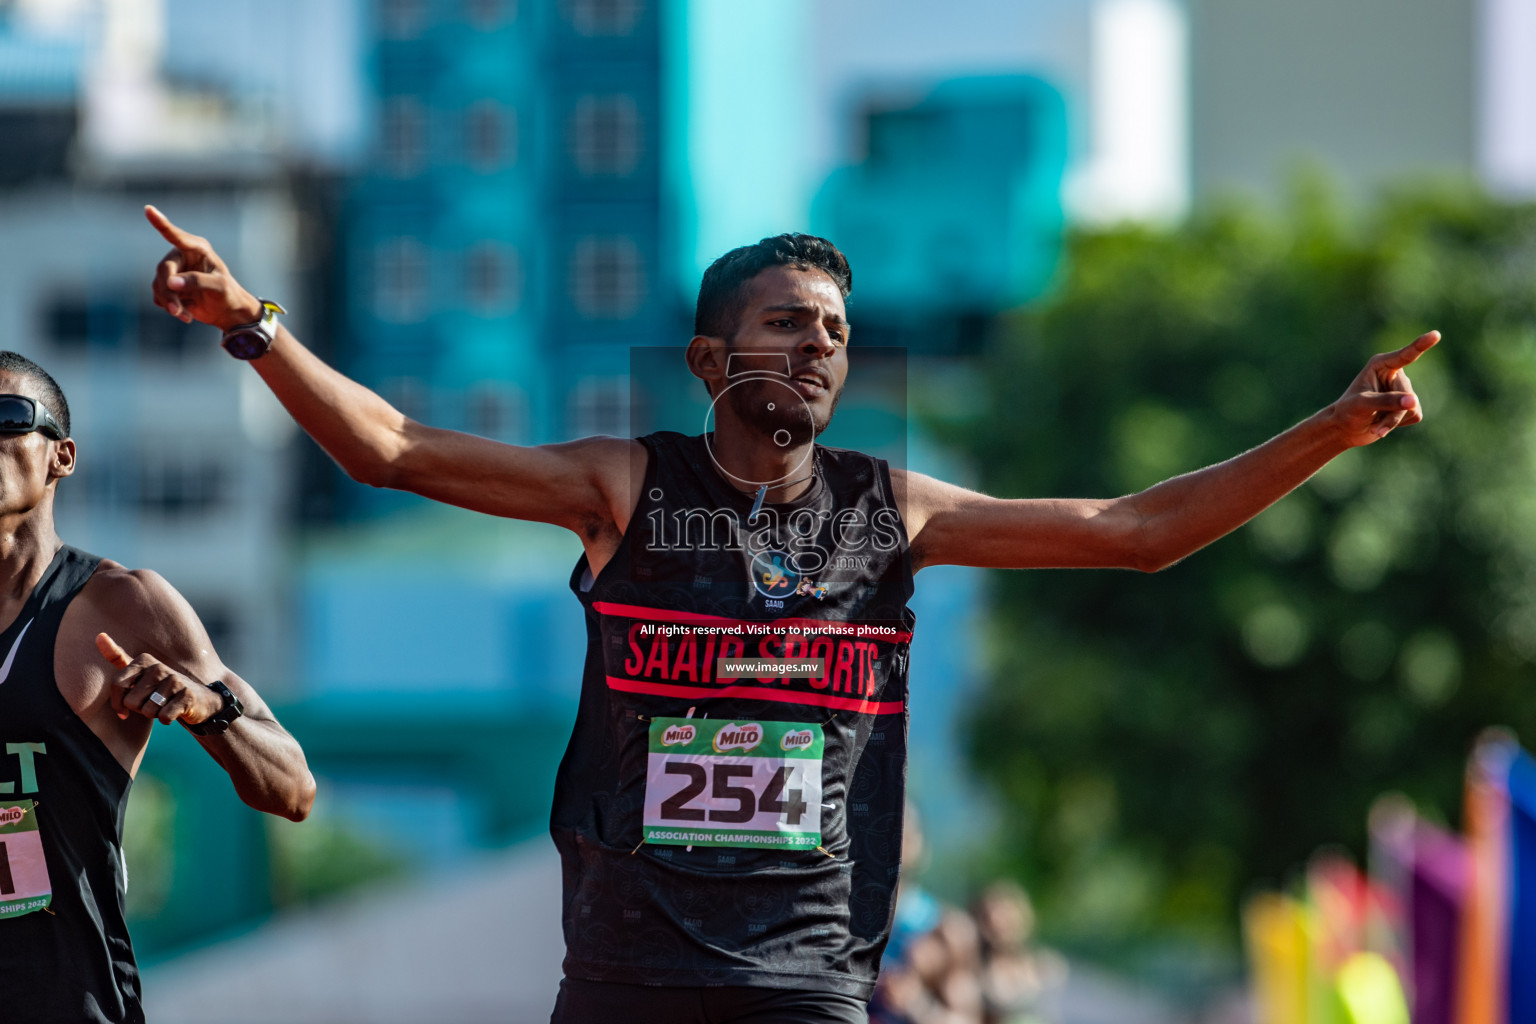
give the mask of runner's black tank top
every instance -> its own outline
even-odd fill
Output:
[[[124,919],[126,873],[121,848],[122,823],[131,777],[61,695],[54,674],[55,641],[66,608],[93,574],[100,560],[68,546],[61,549],[12,624],[0,634],[0,805],[31,800],[52,890],[51,907],[0,918],[0,1019],[12,1024],[39,1022],[143,1022],[139,979]],[[0,883],[18,884],[21,875],[0,863]],[[20,855],[20,841],[0,832],[0,843],[10,838]],[[0,908],[9,897],[0,892]]]
[[[816,446],[810,490],[794,502],[765,506],[749,524],[754,498],[726,484],[710,456],[709,439],[664,432],[640,438],[650,455],[639,502],[616,554],[594,580],[583,556],[570,581],[587,614],[588,650],[576,725],[557,777],[551,831],[562,858],[566,974],[581,979],[667,986],[728,985],[822,989],[868,999],[890,927],[900,859],[907,731],[907,667],[914,614],[905,606],[913,591],[909,552],[886,464],[866,454]],[[799,677],[749,670],[722,678],[719,658],[819,659],[821,668]]]

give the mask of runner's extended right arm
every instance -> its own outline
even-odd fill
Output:
[[[591,438],[563,444],[530,447],[510,445],[464,433],[430,427],[410,419],[372,391],[326,365],[281,325],[269,351],[251,364],[298,423],[353,479],[375,486],[407,490],[440,501],[496,515],[554,523],[588,536],[595,526],[627,518],[630,469],[639,447],[634,441],[614,438]],[[238,283],[206,239],[184,232],[153,207],[146,208],[147,218],[173,247],[158,266],[153,286],[155,303],[185,322],[196,320],[223,329],[255,321],[261,314],[260,301]]]

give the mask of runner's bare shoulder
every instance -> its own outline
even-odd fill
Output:
[[[154,723],[140,715],[120,719],[110,703],[111,681],[117,670],[102,657],[94,642],[99,631],[137,640],[156,619],[166,617],[162,599],[152,599],[162,591],[182,599],[158,574],[131,570],[110,559],[103,559],[94,574],[70,603],[60,623],[54,650],[54,674],[60,694],[131,774],[136,768]]]
[[[95,669],[102,660],[93,640],[98,632],[107,632],[120,642],[146,652],[171,665],[185,665],[216,657],[207,633],[192,606],[168,581],[151,569],[131,569],[105,558],[66,612],[62,622],[54,661],[62,683],[66,670],[73,676],[82,668]]]

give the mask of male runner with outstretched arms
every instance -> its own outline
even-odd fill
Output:
[[[814,444],[831,417],[849,369],[848,263],[827,240],[783,235],[727,253],[704,274],[686,365],[713,397],[714,431],[694,438],[666,431],[636,439],[599,437],[536,447],[513,446],[419,424],[324,364],[274,321],[275,309],[240,286],[204,239],[184,233],[151,207],[148,218],[173,246],[154,276],[155,301],[174,315],[224,328],[227,348],[251,363],[298,422],[354,478],[496,515],[554,523],[576,532],[586,549],[571,579],[589,625],[587,663],[574,732],[558,774],[550,829],[563,859],[566,960],[554,1021],[862,1022],[891,919],[900,847],[912,575],[925,566],[1164,568],[1249,520],[1341,453],[1423,418],[1403,368],[1437,342],[1433,331],[1398,351],[1373,357],[1340,399],[1256,449],[1120,499],[999,499],[895,468],[869,456]],[[766,674],[723,663],[745,657],[778,661]]]
[[[128,792],[155,723],[181,722],[229,774],[239,797],[253,808],[295,820],[306,818],[316,791],[302,752],[248,683],[222,664],[195,612],[175,589],[152,571],[132,570],[65,545],[54,530],[55,489],[77,466],[67,401],[52,376],[18,353],[0,350],[0,659],[0,1019],[11,1024],[60,1024],[64,1022],[143,1023],[139,978],[123,914],[127,875],[120,842]],[[216,865],[192,865],[210,886],[243,884],[241,879],[221,876]]]

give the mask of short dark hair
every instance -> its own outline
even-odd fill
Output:
[[[0,372],[10,372],[29,378],[41,393],[41,400],[58,423],[67,439],[70,435],[70,414],[68,404],[62,390],[54,379],[36,363],[14,351],[0,350]]]
[[[817,269],[826,273],[838,287],[843,298],[847,298],[852,288],[852,275],[847,259],[830,241],[820,237],[799,233],[789,233],[765,238],[756,243],[731,250],[713,262],[703,275],[697,301],[694,330],[696,335],[730,338],[735,333],[745,308],[747,284],[764,270],[774,266],[787,266],[802,270]]]

